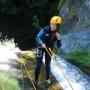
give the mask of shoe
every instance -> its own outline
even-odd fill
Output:
[[[51,84],[50,80],[46,80],[46,82],[45,87],[48,88],[49,88],[50,84]]]
[[[34,86],[37,88],[42,87],[42,83],[38,82],[39,81],[34,81]]]
[[[36,81],[34,81],[34,84],[37,89],[38,86],[38,82]]]

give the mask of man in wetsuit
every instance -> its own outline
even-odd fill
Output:
[[[39,44],[37,50],[36,51],[37,59],[36,57],[37,60],[35,72],[35,83],[34,81],[36,88],[38,84],[39,73],[40,75],[40,70],[42,62],[43,57],[43,53],[45,53],[45,60],[46,74],[46,87],[49,87],[50,83],[50,66],[51,58],[46,49],[51,48],[49,49],[53,50],[53,47],[56,40],[57,42],[57,46],[58,48],[61,47],[61,34],[57,32],[58,26],[60,26],[62,22],[62,18],[59,16],[53,16],[50,21],[50,26],[47,26],[43,28],[41,28],[40,32],[37,34],[36,39],[38,43]]]

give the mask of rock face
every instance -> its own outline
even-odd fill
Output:
[[[62,42],[62,47],[61,47],[64,52],[69,52],[73,49],[78,47],[87,48],[85,49],[90,49],[90,0],[76,0],[72,1],[74,0],[69,0],[67,4],[67,1],[65,5],[64,5],[60,11],[60,15],[62,16],[63,20],[62,28],[61,29],[63,30],[61,30],[63,34],[62,37],[63,35]]]
[[[77,32],[73,33],[69,33],[69,34],[63,36],[62,40],[61,44],[62,42],[62,47],[61,47],[63,51],[68,53],[69,52],[73,49],[76,48],[80,47],[81,48],[85,48],[90,50],[90,29],[85,29],[81,30]]]
[[[70,32],[82,30],[84,28],[90,28],[90,0],[73,0],[75,1],[71,0],[67,1],[70,3],[66,3],[64,7],[63,5],[63,7],[60,11],[60,15],[62,16],[63,20],[63,25],[61,26],[63,26],[62,30],[63,28],[62,32],[66,34]]]

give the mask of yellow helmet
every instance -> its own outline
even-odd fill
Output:
[[[50,21],[51,24],[61,24],[62,22],[62,18],[59,16],[53,16]]]

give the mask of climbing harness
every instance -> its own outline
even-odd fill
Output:
[[[55,62],[59,68],[60,67],[60,69],[61,69],[62,73],[65,78],[66,79],[72,90],[75,90],[73,88],[67,77],[66,77],[66,75],[64,74],[63,69],[60,64],[58,64],[57,62]],[[49,55],[52,59],[55,59],[56,58],[56,54],[51,50],[51,48],[48,49],[46,48],[46,50]],[[54,56],[53,55],[54,55]],[[53,58],[52,57],[53,57]]]

